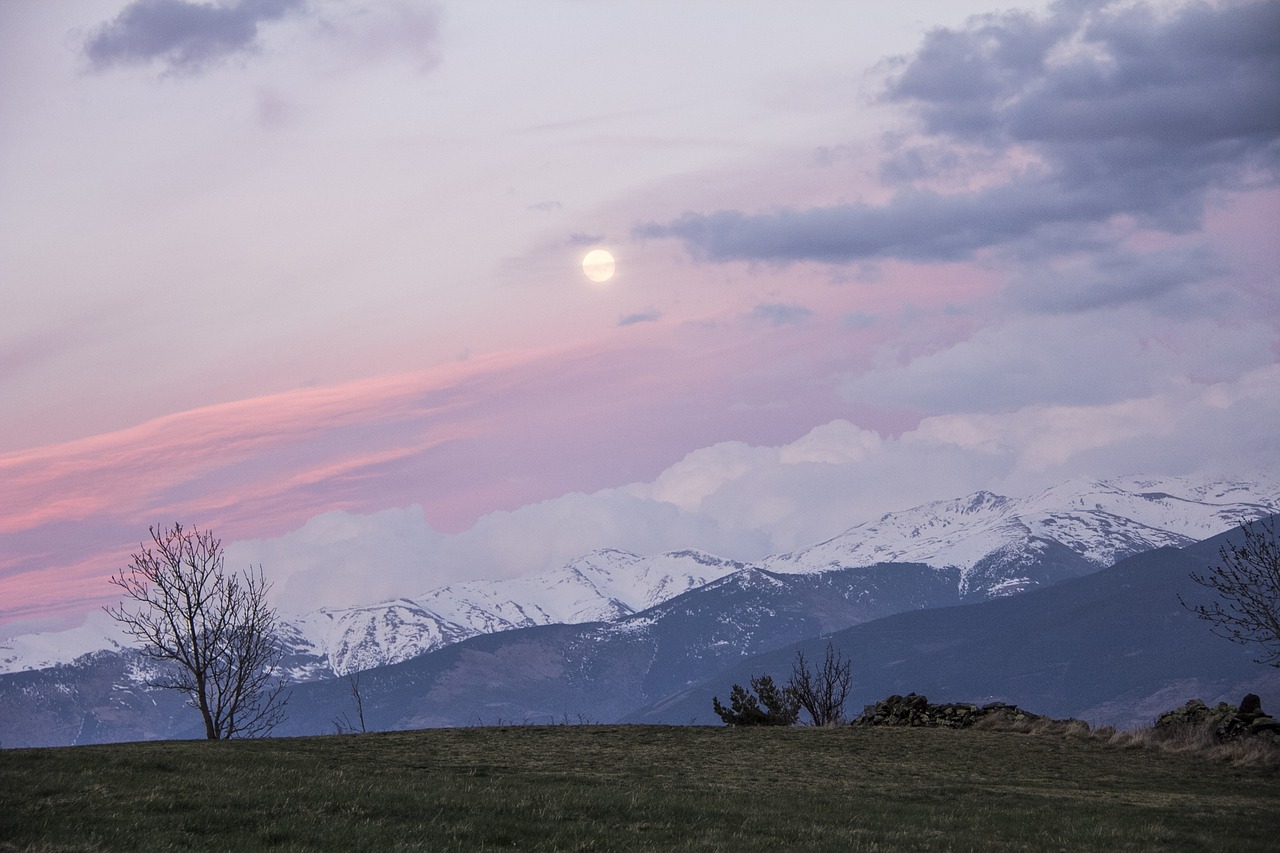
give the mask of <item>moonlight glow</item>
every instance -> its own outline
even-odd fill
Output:
[[[584,274],[593,282],[602,283],[607,281],[613,276],[615,269],[615,261],[613,257],[608,251],[601,249],[594,249],[584,257],[582,264]]]

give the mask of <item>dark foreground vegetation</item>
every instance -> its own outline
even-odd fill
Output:
[[[119,850],[784,850],[1273,850],[1280,806],[1280,775],[1275,766],[1251,758],[1243,765],[1195,751],[1165,751],[1137,738],[1051,725],[1000,730],[928,728],[718,728],[611,726],[472,728],[290,739],[143,743],[86,747],[0,751],[0,851]]]

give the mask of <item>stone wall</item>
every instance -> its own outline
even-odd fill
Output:
[[[980,706],[968,703],[954,703],[932,704],[922,695],[912,693],[905,696],[893,695],[872,705],[865,706],[863,713],[853,721],[852,725],[871,726],[900,726],[966,728],[983,719],[994,717],[1006,722],[1023,722],[1044,719],[1041,715],[1037,715],[1013,705],[1002,702],[994,702]]]
[[[1259,697],[1255,694],[1247,694],[1237,708],[1224,702],[1210,708],[1200,699],[1191,700],[1181,707],[1161,714],[1155,723],[1155,730],[1168,732],[1180,727],[1184,727],[1211,724],[1215,735],[1219,740],[1230,740],[1242,737],[1260,735],[1280,740],[1280,722],[1263,711]]]

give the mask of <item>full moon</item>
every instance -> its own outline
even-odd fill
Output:
[[[613,257],[608,251],[601,249],[591,250],[583,259],[582,266],[584,274],[593,282],[602,283],[609,280],[613,276],[615,269],[615,261]]]

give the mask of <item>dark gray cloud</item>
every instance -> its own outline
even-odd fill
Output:
[[[1081,6],[1060,5],[1052,18],[1040,22],[1019,14],[979,18],[964,31],[936,30],[890,85],[886,98],[915,108],[927,133],[965,144],[978,144],[997,151],[1021,144],[1039,153],[1051,172],[1038,188],[1098,198],[1115,212],[1132,214],[1145,223],[1168,230],[1186,230],[1198,224],[1206,188],[1239,185],[1258,172],[1274,182],[1280,160],[1280,3],[1273,0],[1223,8],[1188,6],[1167,20],[1143,6],[1111,11],[1104,5],[1087,14]],[[1073,38],[1083,46],[1071,59],[1051,62],[1049,56]]]
[[[961,260],[991,246],[1016,252],[1077,249],[1103,240],[1102,227],[1117,214],[1169,233],[1186,233],[1200,226],[1208,191],[1277,183],[1280,167],[1280,0],[1222,7],[1191,6],[1163,19],[1145,7],[1118,9],[1107,3],[1061,3],[1045,18],[1019,13],[978,17],[961,29],[935,29],[916,54],[900,62],[884,96],[915,114],[927,139],[921,147],[905,148],[885,166],[885,176],[907,182],[889,202],[751,214],[733,210],[685,214],[672,222],[638,225],[636,237],[679,237],[697,258],[714,261],[741,260],[846,262],[883,256],[919,261]],[[966,171],[973,163],[1000,157],[1017,147],[1034,152],[1039,162],[1004,183],[975,191],[941,194],[915,188],[908,182],[928,172]]]
[[[617,326],[626,326],[649,322],[655,322],[661,318],[661,312],[654,310],[621,316],[618,321]]]
[[[100,70],[123,64],[144,64],[158,60],[179,71],[195,71],[214,61],[252,50],[256,44],[259,24],[278,19],[302,7],[304,0],[241,0],[211,5],[180,0],[135,0],[110,22],[99,27],[85,42],[84,51],[93,69]]]
[[[974,193],[943,194],[922,190],[904,190],[885,205],[852,204],[802,210],[783,209],[764,214],[748,214],[738,211],[720,211],[710,214],[686,213],[672,223],[640,225],[634,232],[641,238],[681,237],[696,258],[714,261],[743,260],[848,262],[861,259],[891,257],[920,261],[947,261],[968,258],[976,249],[1026,239],[1059,224],[1092,225],[1115,213],[1115,200],[1104,194],[1067,193],[1050,180],[1029,180]]]
[[[763,303],[756,306],[751,313],[752,317],[765,321],[775,326],[779,326],[799,323],[811,316],[813,312],[806,307],[798,304],[778,303]]]
[[[567,242],[571,245],[577,246],[596,245],[605,240],[605,235],[599,234],[573,233],[569,235]]]

